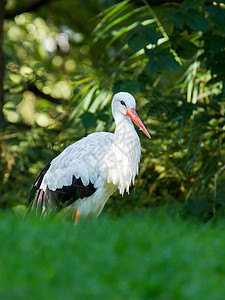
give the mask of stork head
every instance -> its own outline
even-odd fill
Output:
[[[136,102],[134,98],[130,93],[126,92],[120,92],[116,94],[115,94],[112,100],[112,114],[116,120],[116,116],[123,116],[131,119],[149,138],[151,138],[151,137],[144,125],[138,116],[135,110],[136,108]]]

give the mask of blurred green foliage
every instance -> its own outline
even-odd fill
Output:
[[[141,216],[127,215],[121,218],[103,215],[96,221],[91,219],[90,224],[86,224],[86,220],[75,226],[58,218],[52,221],[36,219],[31,214],[22,223],[20,218],[13,213],[0,213],[0,229],[3,242],[0,249],[0,272],[5,275],[0,277],[0,299],[61,299],[154,299],[195,300],[202,299],[209,300],[213,299],[218,300],[222,299],[225,291],[224,278],[225,267],[224,252],[225,243],[224,236],[224,222],[220,221],[216,225],[209,222],[205,224],[197,222],[191,219],[185,221],[176,216],[171,217],[164,213],[154,215],[150,213]]]
[[[68,145],[85,135],[94,131],[113,130],[110,102],[113,93],[120,91],[132,92],[137,101],[137,110],[152,136],[152,141],[140,134],[143,148],[140,174],[130,195],[122,198],[117,194],[110,200],[107,210],[116,209],[119,214],[122,209],[136,210],[164,205],[176,207],[179,203],[186,212],[207,219],[217,214],[224,214],[225,200],[225,149],[223,145],[225,136],[225,21],[225,7],[221,0],[216,2],[188,0],[178,3],[167,1],[159,5],[151,5],[151,1],[75,1],[69,0],[61,1],[53,0],[32,9],[32,1],[16,1],[12,0],[7,2],[3,44],[6,70],[4,83],[5,97],[4,113],[6,121],[1,125],[0,146],[0,179],[1,207],[11,207],[21,203],[26,205],[29,189],[36,174],[56,155]]]

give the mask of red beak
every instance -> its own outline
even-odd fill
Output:
[[[151,138],[151,137],[144,125],[137,114],[134,108],[130,108],[132,109],[127,110],[127,114],[130,118],[149,138]]]

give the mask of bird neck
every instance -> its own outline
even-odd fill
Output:
[[[107,172],[107,182],[113,184],[118,187],[120,193],[123,194],[125,190],[129,193],[129,187],[134,180],[136,175],[138,172],[138,167],[140,159],[141,152],[141,148],[140,141],[132,122],[129,117],[121,114],[117,116],[114,116],[116,125],[114,142],[112,144],[109,150],[108,154],[106,158]]]
[[[137,135],[136,130],[135,132],[134,126],[130,118],[119,113],[115,117],[116,128],[115,129],[115,137],[117,141],[120,140],[122,142],[128,139],[132,138],[133,135]]]

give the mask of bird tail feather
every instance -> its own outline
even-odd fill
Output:
[[[30,205],[28,210],[27,213],[31,212],[29,211],[33,211],[38,215],[39,215],[43,216],[50,213],[55,213],[61,210],[61,208],[53,192],[47,187],[45,191],[40,188],[43,179],[50,166],[50,162],[39,174],[35,180],[35,181],[31,189],[29,197],[29,201]]]

